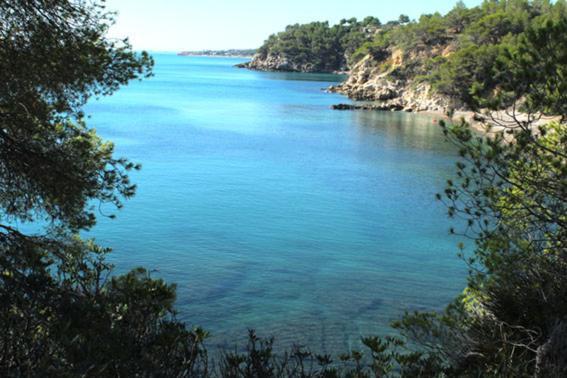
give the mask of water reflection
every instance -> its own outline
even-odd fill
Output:
[[[441,117],[428,114],[417,114],[401,112],[359,111],[352,111],[353,124],[360,139],[367,140],[371,134],[373,142],[378,146],[389,148],[397,148],[401,147],[454,155],[455,147],[444,140],[442,130],[438,123]]]
[[[332,83],[338,83],[343,81],[348,77],[345,75],[322,73],[310,73],[310,74],[294,72],[256,72],[258,76],[262,76],[262,79],[275,80],[302,81],[312,81],[325,83],[327,87]]]

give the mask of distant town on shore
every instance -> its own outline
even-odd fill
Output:
[[[178,55],[183,56],[201,56],[224,57],[251,57],[255,55],[257,51],[256,49],[230,49],[228,50],[212,50],[190,51],[184,51],[179,53]]]

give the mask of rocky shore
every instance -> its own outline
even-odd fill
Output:
[[[421,50],[408,53],[401,50],[391,49],[378,59],[369,54],[352,66],[346,81],[338,85],[329,87],[327,91],[346,95],[349,99],[361,102],[353,104],[338,104],[332,107],[336,110],[364,110],[387,111],[425,112],[439,114],[445,114],[450,111],[467,111],[462,107],[458,106],[453,100],[434,91],[429,83],[417,79],[415,74],[408,73],[401,77],[395,72],[406,71],[408,66],[423,65],[423,62],[434,56],[445,56],[451,53],[453,46],[442,46],[435,49],[427,50]],[[300,72],[312,73],[316,72],[312,64],[298,64],[284,56],[272,54],[256,54],[250,62],[238,65],[238,67],[254,70],[265,71]]]
[[[451,99],[438,94],[433,91],[428,83],[416,81],[412,78],[402,79],[395,79],[391,73],[405,64],[402,53],[393,50],[387,60],[377,61],[370,54],[353,66],[346,81],[340,85],[328,87],[328,91],[342,94],[353,100],[368,102],[360,104],[338,104],[332,108],[339,110],[368,110],[391,111],[422,112],[446,113],[450,110],[465,110],[457,107]],[[277,55],[266,55],[256,54],[250,62],[237,65],[237,67],[262,71],[301,72],[311,73],[316,72],[312,64],[297,64],[283,56]],[[431,52],[435,54],[440,54],[440,52]]]
[[[382,111],[403,111],[403,108],[394,104],[386,104],[382,103],[374,104],[347,104],[341,103],[330,106],[334,110],[359,110]]]
[[[322,71],[317,69],[313,63],[307,63],[299,64],[283,56],[270,54],[266,56],[258,54],[252,56],[252,61],[236,65],[236,67],[249,69],[252,70],[272,72],[293,72],[316,73],[324,73],[347,74],[347,71]]]
[[[367,56],[353,67],[347,80],[343,83],[329,88],[329,92],[340,93],[354,100],[371,102],[370,104],[350,105],[339,104],[335,108],[339,110],[357,109],[417,112],[432,112],[445,113],[455,108],[455,104],[448,98],[433,92],[429,84],[410,80],[393,79],[390,74],[392,69],[385,71],[382,65],[376,63],[371,56]],[[392,56],[393,63],[392,67],[401,66],[401,59]]]
[[[251,69],[251,70],[268,71],[298,72],[313,72],[312,67],[308,64],[302,65],[298,65],[293,63],[289,60],[279,55],[269,55],[265,57],[258,54],[254,56],[250,62],[245,63],[237,65],[237,67]]]

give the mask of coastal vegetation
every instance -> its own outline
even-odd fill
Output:
[[[468,9],[461,2],[446,15],[435,14],[421,16],[418,20],[387,30],[378,31],[373,41],[364,44],[353,54],[355,63],[351,66],[352,76],[336,90],[354,99],[376,101],[375,108],[414,111],[429,111],[478,110],[488,104],[472,100],[488,97],[507,80],[510,62],[506,54],[516,49],[526,31],[539,26],[544,20],[562,18],[567,14],[567,7],[565,1],[516,1],[486,1],[480,6]]]
[[[517,48],[521,38],[528,29],[536,27],[546,20],[562,18],[567,15],[567,4],[562,0],[554,2],[547,0],[530,1],[524,0],[484,1],[480,6],[468,8],[460,1],[446,16],[438,13],[424,15],[412,21],[402,15],[398,21],[382,24],[376,19],[358,23],[354,20],[333,27],[323,24],[293,25],[283,32],[272,36],[265,42],[250,65],[253,69],[270,70],[331,71],[341,69],[350,71],[349,78],[341,85],[330,90],[345,94],[356,100],[375,101],[371,108],[382,110],[428,111],[477,110],[487,104],[471,101],[489,96],[507,80],[510,60],[506,58],[508,52]],[[324,42],[338,39],[346,43],[336,43]],[[349,29],[343,26],[352,24]],[[348,37],[331,37],[344,35]]]
[[[448,15],[428,15],[413,23],[406,17],[382,26],[376,18],[345,21],[335,28],[323,23],[292,27],[283,35],[273,37],[261,54],[298,52],[295,66],[331,70],[371,61],[388,77],[429,83],[432,89],[467,108],[481,112],[486,126],[498,129],[489,136],[478,135],[463,119],[441,124],[448,139],[458,146],[460,155],[454,175],[438,198],[446,204],[449,216],[464,221],[464,228],[450,230],[475,243],[472,250],[461,248],[461,256],[469,268],[467,288],[443,313],[409,313],[392,326],[399,332],[397,337],[367,337],[362,340],[365,350],[350,350],[339,356],[321,355],[300,346],[276,354],[273,340],[250,331],[248,344],[234,351],[221,351],[215,356],[205,348],[208,332],[176,320],[175,286],[155,278],[143,267],[119,276],[105,258],[110,250],[78,235],[94,226],[98,217],[120,209],[137,189],[127,176],[140,165],[115,155],[113,143],[103,141],[88,125],[82,109],[89,98],[111,94],[130,81],[151,76],[153,59],[145,53],[135,54],[127,41],[113,41],[104,37],[114,16],[98,3],[68,0],[0,1],[0,67],[4,77],[0,82],[0,351],[0,374],[4,376],[73,376],[374,377],[517,376],[558,377],[567,375],[567,204],[567,13],[564,1],[486,0],[481,7],[469,9],[460,4]],[[30,234],[17,225],[30,223],[42,228]],[[296,42],[313,33],[313,44],[296,47]],[[401,47],[401,64],[386,61]],[[334,46],[340,54],[326,61]],[[439,55],[426,53],[439,46]]]
[[[82,107],[90,97],[110,94],[129,81],[150,76],[154,60],[145,53],[134,54],[127,41],[112,41],[104,37],[113,17],[98,3],[62,0],[0,1],[0,126],[0,376],[109,376],[152,375],[175,376],[182,370],[192,372],[186,360],[200,351],[193,347],[204,333],[187,329],[174,316],[175,287],[160,280],[153,280],[147,270],[139,269],[122,276],[111,275],[112,267],[104,259],[111,250],[79,237],[79,233],[94,227],[97,215],[110,214],[122,207],[123,201],[133,196],[136,188],[129,180],[128,173],[139,168],[137,164],[115,156],[113,143],[102,141],[93,129],[88,128]],[[45,226],[25,234],[21,226],[30,223]]]
[[[381,25],[380,21],[374,17],[368,17],[359,22],[356,18],[342,20],[336,25],[331,26],[328,22],[315,22],[301,25],[297,24],[288,26],[285,31],[277,34],[271,35],[259,49],[257,54],[253,61],[246,66],[250,68],[283,71],[324,72],[342,71],[347,69],[349,59],[357,48],[364,42],[369,41],[371,37]]]

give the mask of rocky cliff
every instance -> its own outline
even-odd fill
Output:
[[[363,104],[351,106],[351,108],[358,109],[390,110],[416,112],[445,112],[462,108],[453,100],[435,92],[426,80],[420,79],[425,69],[424,63],[433,57],[441,55],[446,56],[452,52],[450,45],[442,48],[408,53],[398,49],[390,50],[379,58],[370,54],[366,56],[353,66],[347,80],[340,85],[330,87],[329,91],[343,94],[354,100],[367,102]],[[349,109],[348,105],[341,105],[335,109]]]

